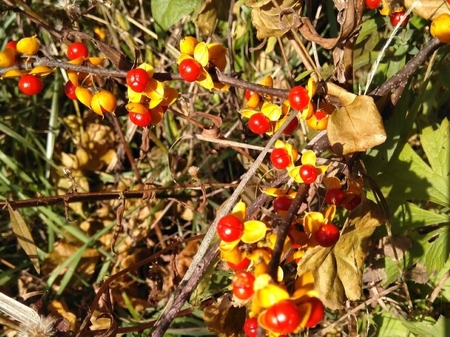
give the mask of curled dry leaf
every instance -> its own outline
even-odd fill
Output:
[[[448,1],[438,0],[422,0],[417,2],[417,4],[415,0],[404,0],[404,4],[406,8],[410,8],[414,3],[415,6],[412,11],[421,17],[426,19],[431,20],[444,13],[450,14],[450,5]]]
[[[257,31],[257,37],[259,40],[270,37],[277,37],[281,36],[287,32],[294,21],[294,16],[301,8],[301,1],[297,0],[265,0],[261,1],[255,0],[248,0],[245,5],[252,8],[251,17],[252,15],[252,22]],[[280,13],[286,9],[290,9],[289,14],[284,15],[280,22]]]
[[[342,308],[345,300],[357,300],[361,298],[362,294],[362,281],[364,262],[369,246],[370,237],[375,229],[385,221],[383,214],[374,202],[366,199],[358,208],[353,211],[348,221],[341,234],[341,237],[334,247],[326,248],[318,246],[312,249],[306,253],[298,265],[298,276],[308,271],[312,271],[315,279],[315,287],[323,304],[332,309],[337,309]]]
[[[208,330],[216,334],[220,337],[232,336],[241,337],[245,336],[243,332],[243,327],[246,315],[246,311],[245,307],[236,307],[232,305],[231,296],[228,292],[211,305],[205,308],[202,315],[203,318]]]
[[[328,93],[339,98],[342,104],[340,108],[329,117],[327,131],[329,141],[335,153],[340,155],[344,155],[355,152],[362,152],[381,144],[386,140],[386,135],[381,116],[372,97],[364,95],[357,95],[350,93],[339,87],[330,83],[327,85]]]
[[[334,0],[335,7],[338,11],[337,20],[340,25],[340,29],[337,37],[333,38],[324,38],[317,32],[314,26],[307,17],[300,17],[297,25],[300,32],[307,40],[315,42],[326,49],[332,49],[340,42],[348,40],[359,27],[360,25],[364,9],[364,1],[354,0],[347,1],[343,0]]]

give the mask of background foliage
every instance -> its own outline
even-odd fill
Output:
[[[194,112],[204,112],[222,118],[221,131],[228,139],[263,146],[267,140],[249,133],[237,113],[233,96],[223,92],[207,92],[198,86],[176,81],[169,83],[181,93],[178,101],[165,115],[163,121],[149,132],[150,150],[140,158],[141,132],[128,122],[124,108],[126,88],[121,80],[104,79],[118,99],[117,120],[134,157],[140,176],[139,180],[126,157],[112,119],[99,117],[65,96],[63,86],[67,79],[66,71],[57,70],[45,79],[45,89],[39,96],[25,97],[18,92],[16,79],[3,79],[0,83],[0,200],[16,201],[68,193],[92,193],[92,198],[79,203],[23,208],[20,212],[38,248],[41,273],[37,273],[31,260],[19,246],[6,207],[0,214],[0,291],[13,297],[36,291],[47,291],[44,301],[47,312],[57,311],[70,321],[72,330],[77,331],[102,282],[108,277],[168,247],[176,238],[187,239],[205,233],[215,214],[251,163],[231,148],[180,137],[201,133],[201,126],[212,125],[210,118],[187,117]],[[450,100],[449,45],[439,48],[408,80],[398,102],[381,110],[387,135],[386,142],[360,155],[370,181],[366,185],[368,198],[376,199],[377,190],[382,191],[391,221],[375,231],[363,278],[365,298],[341,311],[329,311],[323,324],[305,334],[337,333],[366,336],[445,336],[449,334],[450,268],[449,254],[450,191],[449,116]],[[188,35],[225,44],[232,55],[234,68],[226,71],[250,82],[257,82],[269,74],[275,79],[274,87],[288,89],[296,82],[304,83],[308,73],[288,37],[271,32],[263,47],[252,22],[251,1],[197,1],[165,0],[139,1],[51,1],[0,3],[2,25],[0,29],[1,47],[9,40],[37,34],[41,42],[41,55],[64,60],[67,46],[49,32],[41,22],[61,32],[74,29],[90,35],[123,53],[131,61],[138,59],[152,64],[158,72],[177,72],[176,62],[180,38]],[[430,38],[428,31],[429,21],[416,14],[393,38],[388,47],[383,50],[394,29],[388,20],[375,11],[366,10],[354,48],[352,91],[357,94],[375,89],[403,68],[408,61],[422,49]],[[111,287],[115,319],[124,329],[154,321],[175,285],[174,266],[182,275],[197,251],[198,241],[188,241],[177,251],[169,250],[151,262],[117,278]],[[231,273],[220,264],[212,268],[184,308],[184,314],[173,321],[167,335],[210,335],[201,315],[202,309],[227,290]],[[114,255],[110,249],[122,198],[94,198],[96,192],[139,190],[146,186],[159,188],[154,197],[127,199]],[[316,29],[325,37],[336,37],[339,33],[334,4],[330,1],[316,1],[313,6]],[[305,40],[305,45],[325,78],[333,75],[333,53]],[[249,205],[254,199],[263,176],[260,172],[249,184],[242,198]],[[295,135],[295,142],[301,149],[315,134],[303,124]],[[207,207],[201,212],[195,210],[202,202],[199,181],[208,187]],[[108,328],[110,321],[104,318],[93,323],[98,328]],[[89,43],[91,55],[102,55],[94,43]],[[238,88],[236,92],[242,107],[244,91]],[[188,170],[193,166],[200,168],[196,175]],[[380,293],[385,294],[373,302],[368,302]],[[105,309],[106,304],[98,303],[98,310]],[[230,27],[228,21],[230,11],[233,19]],[[3,326],[3,336],[10,332]],[[62,168],[71,169],[65,176]]]

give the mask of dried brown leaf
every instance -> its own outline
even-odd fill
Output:
[[[334,247],[326,248],[318,246],[307,252],[298,265],[298,274],[301,275],[308,271],[312,271],[315,279],[315,288],[318,290],[320,298],[326,306],[332,309],[337,309],[342,308],[345,300],[357,300],[361,298],[362,292],[362,281],[364,262],[368,249],[370,237],[377,226],[384,222],[384,217],[375,203],[369,200],[364,200],[361,206],[354,210],[341,234],[341,237]]]
[[[448,2],[440,0],[422,0],[417,3],[413,9],[413,13],[414,13],[428,20],[431,20],[444,13],[450,14],[450,5]],[[404,3],[405,7],[408,8],[412,6],[415,2],[415,0],[405,0]]]
[[[362,152],[381,144],[386,140],[386,134],[381,116],[372,97],[364,95],[356,95],[339,89],[337,96],[341,101],[343,106],[330,116],[327,129],[328,138],[334,152],[340,155],[344,155],[355,152]],[[329,84],[328,89],[333,87]]]
[[[246,311],[245,307],[236,307],[232,306],[229,292],[221,297],[211,305],[205,308],[202,315],[208,330],[216,334],[220,337],[234,336],[238,337],[245,336],[243,332],[243,327],[246,316]]]
[[[299,18],[299,23],[298,27],[300,32],[307,40],[315,42],[326,49],[333,49],[338,43],[346,40],[352,36],[354,32],[358,29],[361,21],[364,9],[364,1],[352,0],[348,1],[342,0],[334,0],[335,6],[338,12],[337,20],[340,25],[340,30],[338,36],[335,38],[323,38],[316,30],[314,26],[307,17],[303,17]]]
[[[427,273],[426,268],[423,264],[417,263],[412,269],[406,272],[406,277],[409,278],[413,279],[416,283],[423,284],[427,283],[429,279],[430,275]]]
[[[29,229],[27,225],[21,215],[18,211],[13,209],[8,203],[7,205],[11,221],[12,229],[16,236],[20,245],[30,259],[37,273],[40,273],[40,265],[38,257],[37,248],[33,238]]]
[[[396,257],[400,260],[401,260],[407,251],[413,246],[413,242],[412,241],[409,237],[405,236],[400,236],[402,237],[398,237],[394,238],[394,244],[396,252],[396,254],[394,253],[394,249],[390,238],[388,237],[383,238],[382,243],[383,243],[383,247],[384,255],[392,259],[395,259]]]
[[[56,268],[63,263],[70,257],[77,253],[82,245],[72,244],[64,241],[60,241],[55,244],[54,248],[46,257],[42,265],[42,269],[45,274],[50,274]],[[95,271],[95,268],[100,257],[100,254],[97,249],[91,248],[86,248],[83,252],[80,260],[76,267],[75,271],[80,279],[89,280]],[[75,284],[72,282],[78,282],[78,279],[72,278],[70,285]],[[64,275],[65,271],[62,271],[60,276]]]
[[[223,20],[227,20],[231,1],[229,0],[206,0],[203,5],[198,15],[193,21],[194,23],[200,30],[204,35],[211,35],[216,27],[217,21],[219,19]]]
[[[275,0],[277,1],[267,0],[262,1],[254,0],[248,0],[246,3],[247,6],[252,8],[251,17],[252,15],[252,22],[257,31],[257,38],[261,40],[268,37],[279,37],[286,33],[293,24],[295,13],[299,12],[301,8],[301,1],[297,0]],[[280,19],[280,13],[286,9],[290,9],[289,14],[284,15]]]

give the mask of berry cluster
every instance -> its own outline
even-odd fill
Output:
[[[395,26],[398,24],[404,26],[409,22],[409,17],[406,13],[403,7],[398,3],[393,9],[389,6],[385,4],[382,0],[365,0],[366,7],[372,10],[377,9],[381,7],[380,14],[387,16],[389,16],[391,24]]]
[[[322,180],[324,184],[327,189],[324,197],[327,204],[331,205],[340,206],[344,206],[347,210],[351,211],[352,210],[361,203],[361,196],[363,192],[363,182],[361,178],[357,179],[354,179],[351,177],[348,178],[346,183],[347,187],[345,190],[342,190],[342,182],[338,178],[334,177],[326,177]]]
[[[309,150],[302,154],[300,159],[301,165],[295,165],[299,158],[299,154],[296,148],[292,145],[279,140],[275,141],[275,147],[270,156],[271,164],[277,169],[281,170],[286,169],[293,180],[299,183],[311,184],[315,182],[319,176],[327,170],[327,166],[316,166],[316,156],[313,151]]]
[[[180,75],[186,82],[196,82],[208,90],[216,89],[221,90],[228,90],[229,86],[218,82],[214,82],[210,72],[214,72],[216,68],[220,71],[224,71],[226,64],[226,48],[222,45],[218,43],[210,43],[200,42],[194,37],[189,36],[184,38],[180,41],[180,55],[177,62]]]
[[[6,45],[3,51],[0,52],[0,67],[7,68],[14,66],[19,65],[28,61],[28,58],[34,55],[39,51],[40,43],[36,36],[21,38],[19,41],[9,41]],[[43,83],[41,77],[50,74],[53,70],[47,67],[41,66],[32,68],[29,72],[21,69],[12,69],[8,70],[3,74],[2,79],[7,78],[19,77],[18,86],[20,92],[30,96],[38,94],[43,90]]]
[[[218,223],[217,233],[221,241],[219,248],[222,260],[227,262],[230,268],[236,271],[232,279],[231,284],[234,300],[240,305],[245,305],[250,307],[249,317],[244,324],[244,330],[248,336],[256,336],[256,329],[259,324],[271,334],[278,335],[296,333],[308,327],[313,327],[321,321],[324,315],[324,306],[318,298],[318,294],[314,289],[314,278],[311,272],[305,273],[296,279],[292,289],[288,291],[284,279],[283,270],[279,267],[276,281],[268,273],[268,264],[271,259],[277,235],[266,222],[257,220],[246,220],[246,205],[240,201],[233,209],[232,213],[221,218]],[[308,213],[305,217],[304,223],[305,231],[298,231],[296,222],[291,227],[283,248],[286,255],[285,263],[290,263],[299,259],[304,252],[321,242],[329,246],[337,242],[339,235],[339,230],[335,233],[327,227],[334,216],[335,206],[331,206],[327,211],[325,216],[317,212]],[[322,232],[315,237],[310,233],[306,233],[306,227],[317,227],[316,232]],[[274,201],[278,208],[285,209],[289,207],[289,202],[281,202]],[[318,214],[322,215],[322,219],[318,219]]]
[[[328,117],[334,110],[334,106],[322,102],[320,108],[317,108],[312,99],[316,92],[316,83],[311,77],[306,88],[301,86],[295,86],[290,90],[288,100],[284,101],[281,105],[275,104],[272,96],[262,95],[256,92],[247,90],[245,95],[247,102],[246,107],[240,110],[240,114],[249,119],[248,124],[249,129],[254,133],[260,135],[265,134],[270,136],[279,129],[286,119],[291,108],[299,111],[299,117],[304,120],[311,129],[318,130],[322,130],[326,129],[328,121]],[[283,134],[290,135],[298,128],[299,121],[298,117],[293,119],[287,127],[283,130]],[[271,76],[267,76],[260,84],[264,86],[273,87],[273,80]]]
[[[160,122],[164,113],[170,105],[174,103],[178,97],[178,93],[176,89],[170,87],[166,87],[159,81],[153,78],[154,68],[147,63],[143,63],[136,68],[129,70],[126,76],[126,81],[128,88],[128,95],[129,103],[125,106],[129,114],[129,118],[132,123],[141,127],[146,127],[152,124],[154,125]]]

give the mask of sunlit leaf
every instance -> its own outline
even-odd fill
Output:
[[[10,217],[12,230],[15,234],[20,245],[30,259],[37,273],[40,273],[40,265],[38,257],[37,247],[29,229],[23,218],[17,210],[14,210],[8,203],[8,209]]]

